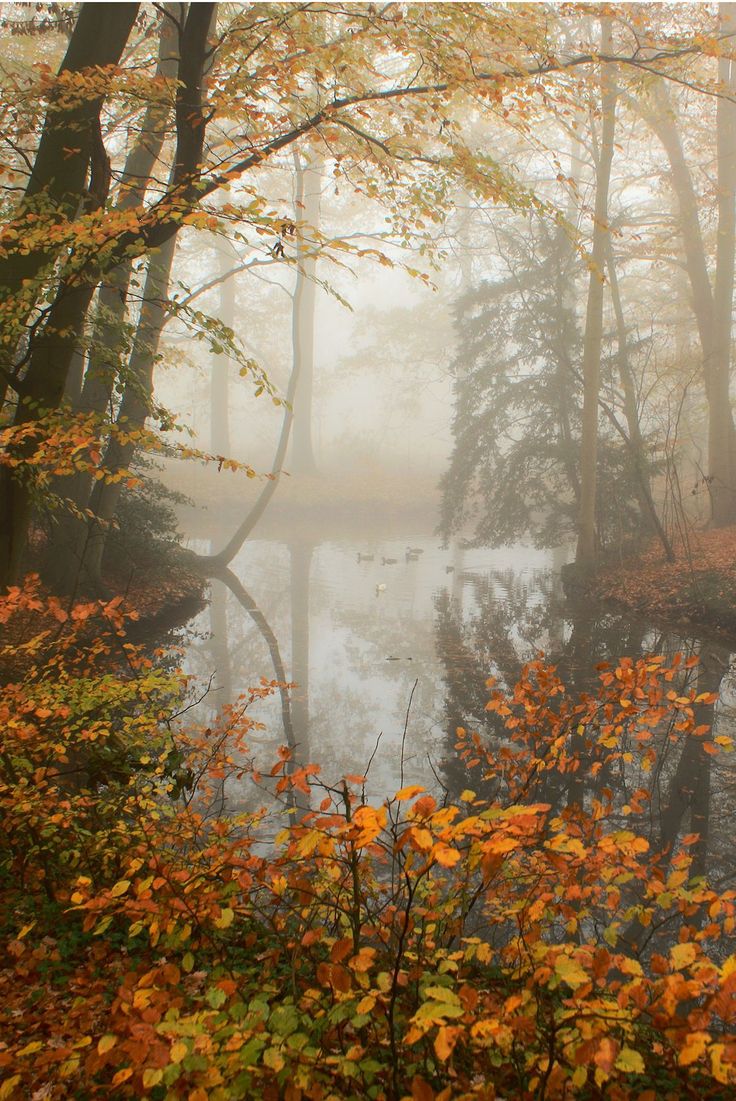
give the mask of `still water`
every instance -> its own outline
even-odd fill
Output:
[[[715,734],[736,735],[736,668],[728,645],[676,634],[619,612],[584,607],[573,610],[565,603],[558,575],[566,552],[519,547],[495,549],[442,548],[435,537],[413,535],[385,540],[282,541],[276,538],[249,540],[223,580],[212,579],[209,606],[188,625],[183,636],[185,670],[199,685],[212,684],[199,709],[205,721],[224,704],[233,702],[261,677],[296,684],[254,705],[250,715],[264,725],[250,737],[254,760],[260,769],[274,762],[279,745],[290,745],[298,763],[318,762],[325,780],[333,783],[346,774],[367,774],[366,796],[379,801],[406,783],[419,783],[434,792],[468,786],[454,754],[455,730],[460,725],[494,735],[493,718],[484,711],[490,675],[505,687],[513,686],[524,662],[544,651],[573,692],[596,688],[595,662],[648,653],[697,653],[702,665],[691,677],[699,690],[718,693],[716,707],[702,708],[697,722],[713,722]],[[616,775],[621,805],[638,786],[651,792],[645,827],[653,844],[670,846],[682,833],[699,833],[697,864],[724,881],[736,870],[731,834],[736,817],[736,771],[733,755],[704,753],[701,738],[678,744],[663,739],[656,767],[643,774],[635,760]],[[223,795],[231,810],[247,805],[245,791],[232,783]],[[190,543],[195,551],[210,552],[210,543]]]

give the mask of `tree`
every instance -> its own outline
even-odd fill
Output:
[[[27,338],[29,351],[12,360],[5,379],[23,398],[14,419],[16,446],[10,445],[0,488],[0,585],[17,577],[32,515],[29,485],[32,444],[59,409],[82,338],[95,288],[120,266],[161,251],[183,227],[214,229],[219,218],[202,207],[207,197],[238,180],[235,199],[221,214],[258,233],[278,238],[283,217],[258,190],[264,163],[298,147],[305,156],[332,154],[338,176],[385,205],[398,240],[409,241],[424,217],[438,218],[451,201],[452,185],[481,197],[516,201],[519,191],[511,175],[473,146],[472,134],[463,132],[465,106],[475,100],[503,121],[509,112],[504,100],[512,87],[529,89],[561,72],[587,68],[596,60],[590,51],[559,57],[545,11],[512,19],[493,7],[470,4],[431,7],[434,33],[428,49],[425,17],[391,4],[378,11],[347,6],[324,13],[289,5],[224,11],[209,98],[203,88],[212,53],[208,41],[215,5],[196,4],[179,11],[177,82],[163,147],[171,170],[165,185],[159,171],[145,202],[126,208],[114,188],[108,205],[79,214],[79,201],[86,190],[103,195],[107,154],[91,140],[71,160],[73,180],[49,190],[62,229],[20,207],[8,231],[16,254],[24,256],[12,278],[5,260],[0,279],[7,291],[14,328],[8,346],[16,350]],[[73,105],[88,130],[104,103],[120,105],[118,90],[137,80],[139,70],[154,69],[151,57],[115,68],[113,54],[88,48],[76,65]],[[50,112],[38,147],[39,165],[66,147],[71,116]],[[667,42],[648,59],[652,67],[664,66],[674,52],[689,53],[697,46],[670,48]],[[101,10],[83,5],[75,41]],[[19,269],[37,274],[40,281],[19,291]],[[54,333],[65,335],[51,358],[48,344]],[[125,42],[124,26],[116,24],[118,58]],[[111,65],[103,80],[93,66],[98,59]],[[514,106],[520,120],[528,109],[521,95]],[[84,175],[93,162],[98,168],[86,189]],[[139,118],[146,118],[145,96],[137,97]],[[39,169],[34,185],[44,190],[46,178]],[[637,64],[637,53],[616,60]],[[67,81],[64,68],[55,83]]]
[[[580,387],[575,373],[581,342],[571,289],[575,284],[579,261],[563,229],[525,218],[496,233],[496,246],[503,259],[502,275],[462,295],[456,306],[457,357],[454,363],[456,406],[453,424],[454,446],[450,467],[443,479],[442,531],[445,538],[475,517],[474,541],[494,545],[510,542],[532,533],[537,543],[552,546],[575,529],[580,488],[578,448],[580,420],[576,407]]]
[[[718,527],[736,522],[736,439],[730,394],[732,313],[736,232],[736,127],[733,95],[736,88],[735,61],[721,49],[718,64],[719,92],[716,104],[716,205],[717,217],[715,271],[711,274],[692,171],[684,150],[675,107],[665,84],[658,82],[654,85],[651,107],[640,105],[643,115],[662,144],[670,164],[670,181],[678,203],[679,222],[702,356],[702,374],[708,408],[708,458],[707,475],[712,523]],[[733,36],[736,27],[734,4],[720,4],[719,9],[720,26],[725,37]]]
[[[9,374],[20,397],[13,422],[16,429],[58,408],[63,398],[67,377],[92,297],[103,272],[115,267],[130,250],[120,243],[119,221],[112,219],[101,235],[109,253],[100,257],[96,236],[68,251],[51,307],[41,319],[41,327],[31,332],[24,374],[17,369]],[[55,212],[69,217],[82,199],[85,176],[90,166],[89,193],[98,195],[92,215],[104,205],[109,185],[109,163],[103,147],[93,145],[92,134],[99,131],[99,117],[104,99],[98,94],[91,95],[83,83],[72,98],[73,108],[61,114],[61,124],[55,111],[49,112],[41,141],[29,188],[33,195],[51,179],[45,193],[56,202]],[[203,149],[202,81],[207,54],[206,41],[214,6],[200,3],[191,7],[181,28],[179,78],[176,99],[177,144],[172,177],[172,192],[190,194]],[[59,80],[68,71],[84,75],[95,72],[95,64],[109,65],[118,61],[138,9],[136,5],[111,5],[115,12],[122,8],[127,20],[116,14],[111,18],[109,32],[99,35],[99,8],[84,4],[68,50],[73,62],[63,61]],[[0,471],[0,585],[14,579],[20,569],[29,529],[32,499],[30,489],[6,462]],[[39,285],[31,295],[18,293],[21,283],[30,281],[50,259],[48,251],[39,246],[25,259],[17,260],[14,253],[0,268],[0,281],[16,310],[14,340],[20,340],[20,330],[42,292]],[[77,125],[88,136],[72,159],[70,170],[57,178],[52,175],[54,156],[63,161],[64,142],[73,143]],[[30,219],[27,201],[16,214],[16,226]],[[179,226],[170,220],[162,244],[174,237]],[[74,234],[79,229],[72,220],[69,225]]]
[[[603,61],[600,71],[601,137],[595,176],[595,198],[593,236],[582,356],[583,394],[580,464],[580,491],[576,565],[584,574],[594,571],[597,553],[596,523],[600,365],[603,331],[604,273],[608,232],[608,195],[613,157],[617,93],[611,66]],[[601,53],[611,54],[612,28],[610,16],[601,19]]]

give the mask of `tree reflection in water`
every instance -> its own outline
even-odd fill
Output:
[[[544,651],[546,660],[555,666],[568,691],[576,694],[595,692],[602,662],[616,663],[619,657],[663,654],[670,661],[676,653],[699,656],[699,664],[693,669],[682,668],[672,688],[680,695],[693,686],[698,693],[715,693],[718,702],[695,704],[696,725],[714,727],[709,734],[684,737],[671,728],[655,731],[656,762],[652,768],[633,744],[625,758],[596,770],[590,769],[590,748],[584,732],[571,734],[568,750],[579,763],[575,771],[544,772],[532,797],[550,803],[558,814],[571,812],[576,804],[589,810],[594,799],[611,803],[614,820],[646,836],[655,850],[661,850],[663,874],[684,834],[695,834],[693,872],[725,882],[736,871],[728,830],[736,809],[733,769],[728,754],[710,754],[714,735],[731,732],[734,722],[734,676],[728,647],[668,630],[660,631],[625,614],[564,603],[554,574],[541,572],[528,578],[509,570],[464,574],[462,587],[437,594],[435,624],[437,652],[444,668],[447,750],[443,763],[443,781],[454,796],[465,788],[479,789],[477,778],[468,774],[453,752],[457,727],[479,731],[490,746],[503,746],[509,734],[495,712],[486,712],[489,676],[508,692],[520,678],[523,666]],[[647,792],[644,800],[633,798],[640,791]]]

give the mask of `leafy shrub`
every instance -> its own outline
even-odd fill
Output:
[[[490,785],[493,795],[481,799],[469,788],[443,801],[414,785],[375,806],[365,803],[360,775],[329,785],[314,764],[298,768],[285,748],[266,777],[247,760],[248,703],[276,687],[264,682],[206,731],[191,730],[173,715],[184,686],[126,643],[116,605],[82,605],[68,612],[32,585],[0,601],[0,619],[31,618],[32,638],[13,647],[16,664],[4,694],[0,797],[5,828],[0,845],[4,922],[0,1097],[129,1097],[224,1101],[231,1097],[338,1099],[589,1098],[731,1097],[736,1080],[736,957],[726,949],[736,921],[736,895],[692,874],[693,834],[663,857],[621,820],[643,806],[647,793],[633,791],[623,809],[603,782],[594,797],[562,804],[555,794],[585,767],[593,777],[634,757],[651,762],[655,737],[690,738],[717,752],[696,714],[709,698],[681,685],[678,668],[655,658],[602,669],[598,694],[572,700],[549,666],[530,664],[510,697],[494,691],[488,706],[504,721],[507,737],[491,749],[479,736],[458,731],[458,749],[469,773]],[[254,810],[227,817],[216,814],[221,784],[247,784]]]

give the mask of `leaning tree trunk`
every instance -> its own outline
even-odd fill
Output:
[[[231,538],[219,553],[199,557],[199,566],[209,572],[214,572],[230,565],[264,513],[277,489],[292,433],[296,422],[295,411],[300,390],[301,372],[306,369],[311,374],[314,359],[305,358],[301,353],[303,344],[300,338],[303,307],[302,297],[306,289],[305,259],[303,242],[300,236],[298,242],[296,283],[292,299],[293,356],[283,415],[282,424],[269,479]],[[305,175],[296,154],[295,161],[297,167],[295,201],[297,220],[306,205],[305,196]],[[310,455],[311,451],[311,429],[308,435]],[[311,381],[308,389],[311,393]]]
[[[583,403],[580,474],[581,484],[576,565],[581,572],[589,573],[595,570],[597,554],[596,510],[598,431],[598,402],[600,386],[600,363],[603,327],[603,275],[605,264],[605,246],[608,233],[608,195],[614,146],[616,100],[617,96],[610,65],[601,63],[601,88],[602,126],[600,149],[596,171],[596,185],[593,236],[583,352]],[[611,53],[611,17],[601,19],[601,52]]]

